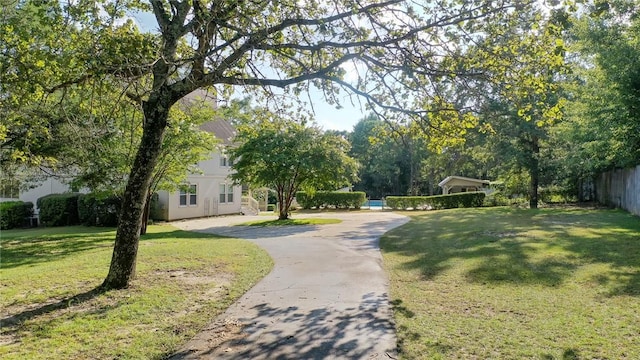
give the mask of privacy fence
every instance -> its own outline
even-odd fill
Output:
[[[640,164],[634,168],[612,170],[601,174],[597,177],[595,182],[596,188],[596,198],[600,203],[625,209],[632,213],[640,216]]]

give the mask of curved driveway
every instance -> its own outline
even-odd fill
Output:
[[[207,232],[249,239],[266,250],[275,262],[273,271],[246,293],[224,313],[172,358],[179,359],[387,359],[396,357],[396,338],[388,296],[388,281],[382,267],[378,241],[383,233],[408,221],[406,217],[388,212],[361,212],[296,215],[296,218],[315,217],[339,218],[343,223],[314,226],[262,227],[235,226],[231,225],[266,217],[239,216],[203,219],[173,223],[184,230]],[[214,347],[214,338],[220,338],[220,323],[240,323],[243,335]]]

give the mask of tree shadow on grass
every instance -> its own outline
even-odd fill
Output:
[[[40,228],[31,232],[37,235],[31,236],[29,229],[20,235],[2,241],[2,259],[0,267],[6,269],[38,264],[59,260],[77,253],[99,249],[113,249],[115,233],[113,228],[68,227],[68,232],[64,232],[65,228],[56,228],[53,234],[43,234]],[[223,236],[178,230],[151,232],[141,236],[140,243],[165,239],[178,239],[227,238]]]
[[[609,265],[612,271],[596,281],[610,284],[614,289],[610,295],[640,295],[640,222],[638,218],[619,211],[603,210],[517,210],[508,209],[493,209],[441,211],[415,217],[410,224],[387,233],[382,242],[383,251],[390,253],[398,253],[410,259],[400,266],[407,269],[419,269],[425,279],[431,279],[453,266],[460,260],[464,261],[466,280],[475,283],[491,283],[536,284],[548,286],[559,286],[580,266],[596,263]]]
[[[113,229],[101,229],[97,231],[93,228],[70,227],[68,233],[61,232],[63,228],[56,229],[57,233],[49,235],[44,234],[36,235],[32,238],[27,231],[21,236],[7,240],[3,239],[2,258],[1,268],[5,269],[48,262],[63,258],[76,253],[93,250],[98,248],[113,247],[114,234]]]
[[[108,290],[100,286],[90,290],[79,294],[42,305],[37,305],[37,307],[32,307],[18,313],[12,314],[0,319],[0,327],[5,335],[9,335],[18,330],[17,324],[18,325],[33,318],[48,314],[58,310],[84,303],[93,299],[104,293]]]
[[[53,229],[52,234],[42,233],[41,229],[34,231],[36,238],[25,232],[11,238],[11,247],[3,243],[2,256],[2,268],[15,268],[19,272],[21,266],[32,266],[43,263],[59,260],[78,253],[87,252],[103,247],[113,248],[114,234],[113,229],[101,228],[70,227],[66,229],[60,228]],[[58,319],[58,313],[63,314],[67,311],[80,311],[84,314],[104,314],[119,306],[119,303],[96,306],[90,302],[111,290],[99,286],[89,290],[62,298],[51,298],[42,302],[27,304],[14,304],[7,307],[0,314],[0,333],[4,339],[18,339],[24,328],[22,324],[30,320],[42,318],[46,319],[48,314]],[[149,233],[141,238],[141,243],[157,241],[161,241],[165,239],[182,240],[210,238],[213,240],[222,238],[214,235],[202,234],[179,230],[173,230]],[[85,307],[89,303],[89,308]]]
[[[550,354],[546,354],[542,356],[542,360],[553,360],[557,359],[562,360],[580,360],[581,358],[578,350],[569,348],[564,350],[560,358],[557,358]]]

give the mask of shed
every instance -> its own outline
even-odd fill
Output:
[[[458,176],[448,176],[442,181],[438,184],[443,190],[443,194],[447,194],[464,192],[483,191],[487,189],[491,181],[486,180],[470,178]]]

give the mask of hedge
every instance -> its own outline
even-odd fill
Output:
[[[487,207],[500,206],[507,206],[512,204],[510,199],[505,195],[499,191],[494,191],[494,192],[486,196],[483,201],[483,206]]]
[[[88,226],[98,226],[113,227],[117,226],[117,220],[121,202],[119,198],[113,195],[107,196],[100,194],[91,193],[89,194],[83,194],[78,197],[78,216],[81,223]]]
[[[390,196],[386,197],[386,205],[392,209],[405,210],[410,208],[416,210],[421,209],[425,210],[430,209],[445,209],[465,207],[482,207],[485,196],[485,192],[466,192],[453,194],[432,196]]]
[[[343,208],[352,208],[359,209],[366,199],[366,194],[363,192],[354,192],[318,191],[311,195],[301,191],[296,193],[296,200],[304,209],[328,207]]]
[[[30,217],[33,216],[33,205],[31,202],[13,201],[8,202],[0,202],[0,229],[5,230],[14,228],[23,227]]]
[[[81,194],[75,193],[67,193],[63,194],[53,194],[42,197],[37,200],[37,205],[39,209],[39,217],[42,224],[46,226],[59,226],[78,225],[80,222],[78,211],[78,199]]]

